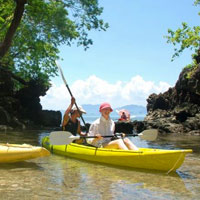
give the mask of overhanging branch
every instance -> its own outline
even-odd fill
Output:
[[[24,11],[24,7],[27,2],[27,0],[15,0],[16,4],[16,6],[14,16],[10,26],[8,29],[8,30],[3,41],[0,45],[0,59],[4,57],[5,53],[6,54],[10,47],[12,42],[13,37],[19,25],[23,15]]]

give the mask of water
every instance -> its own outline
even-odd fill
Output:
[[[155,142],[150,142],[142,141],[138,138],[133,139],[134,143],[142,147],[150,147],[170,149],[190,148],[194,149],[194,153],[188,155],[183,165],[174,173],[169,174],[146,170],[130,170],[106,165],[102,165],[78,160],[60,156],[54,155],[47,157],[11,164],[0,164],[0,199],[42,199],[40,200],[53,199],[87,200],[89,199],[106,200],[115,199],[113,200],[146,199],[178,199],[182,200],[191,199],[195,200],[200,198],[200,137],[193,136],[181,137],[183,138],[171,137],[158,138]],[[28,143],[34,145],[40,145],[43,137],[50,133],[43,131],[30,131],[24,132],[0,133],[2,143],[8,142],[11,143]]]

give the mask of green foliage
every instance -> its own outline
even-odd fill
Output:
[[[189,64],[185,66],[185,68],[189,68],[189,69],[193,67],[193,65],[191,64]]]
[[[192,77],[196,72],[197,68],[198,70],[198,65],[190,64],[185,67],[186,68],[190,69],[189,70],[187,74],[186,72],[186,78],[188,79],[192,78]]]
[[[195,53],[198,53],[197,52],[200,47],[200,26],[189,27],[187,23],[183,22],[181,28],[179,28],[175,31],[168,29],[168,36],[164,36],[167,38],[167,42],[172,44],[177,47],[175,49],[174,47],[174,52],[175,52],[172,57],[172,61],[177,57],[179,57],[182,52],[186,49],[194,50]],[[196,0],[194,3],[195,6],[199,6],[200,4],[200,0]],[[200,16],[200,13],[199,14]]]
[[[10,24],[13,17],[15,5],[14,1],[2,0],[0,0],[0,6],[1,4],[0,9],[0,42],[3,37],[4,37],[7,30]]]
[[[65,44],[69,46],[76,42],[78,46],[83,46],[86,50],[93,42],[89,37],[89,33],[92,29],[103,30],[105,31],[109,25],[99,18],[104,9],[98,6],[98,0],[50,0],[46,1],[42,0],[28,0],[24,12],[23,18],[13,40],[12,45],[8,52],[1,61],[2,65],[10,68],[10,70],[25,80],[40,78],[48,82],[49,78],[57,74],[57,69],[55,64],[55,60],[60,58],[58,57],[59,51],[58,49],[61,44]],[[0,0],[0,42],[2,42],[12,20],[16,4],[14,0]]]
[[[200,4],[200,0],[195,0],[194,5],[196,5]]]

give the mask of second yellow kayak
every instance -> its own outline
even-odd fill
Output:
[[[0,144],[0,163],[9,163],[22,161],[36,158],[50,155],[50,152],[46,149],[42,147],[25,144],[19,145],[21,144]]]

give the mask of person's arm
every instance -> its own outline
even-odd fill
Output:
[[[101,140],[104,138],[101,136],[102,135],[98,133],[98,125],[96,124],[91,124],[88,134],[88,136],[96,136],[98,137],[94,138],[87,139],[88,143],[94,145],[99,141],[97,140]]]
[[[75,98],[73,96],[71,99],[71,103],[70,104],[65,112],[63,119],[62,126],[64,127],[68,122],[69,118],[69,114],[75,102]]]
[[[112,119],[111,122],[111,134],[115,135],[115,123]]]

